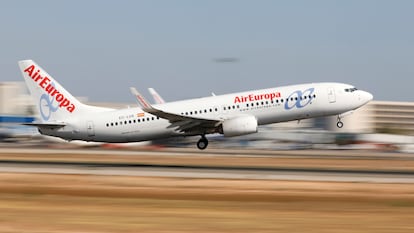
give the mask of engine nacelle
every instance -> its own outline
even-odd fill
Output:
[[[258,124],[257,119],[253,116],[239,116],[241,117],[237,117],[230,119],[225,120],[222,124],[222,128],[224,136],[227,137],[244,135],[248,134],[255,133],[258,131]]]

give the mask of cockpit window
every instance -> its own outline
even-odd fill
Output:
[[[354,86],[353,88],[349,88],[345,89],[345,92],[353,92],[359,89],[355,88]]]

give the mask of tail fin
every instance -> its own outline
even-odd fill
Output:
[[[89,106],[82,104],[66,90],[44,70],[32,60],[24,60],[18,62],[21,71],[27,86],[35,102],[35,104],[40,113],[41,122],[61,122],[76,115],[82,114]]]

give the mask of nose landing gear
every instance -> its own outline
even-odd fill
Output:
[[[208,145],[208,141],[206,137],[204,136],[206,135],[202,135],[200,139],[197,143],[197,148],[201,150],[202,150],[206,149]]]
[[[341,120],[341,118],[339,115],[337,118],[337,126],[338,128],[342,128],[344,124],[343,123]]]

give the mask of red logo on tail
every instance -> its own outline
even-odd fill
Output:
[[[48,96],[54,97],[54,98],[59,104],[58,106],[61,108],[65,108],[68,112],[72,113],[75,109],[75,105],[68,99],[64,96],[64,94],[59,92],[52,83],[51,81],[46,75],[42,76],[39,69],[36,69],[35,65],[31,65],[24,70],[28,75],[30,77],[43,89],[50,95]]]

